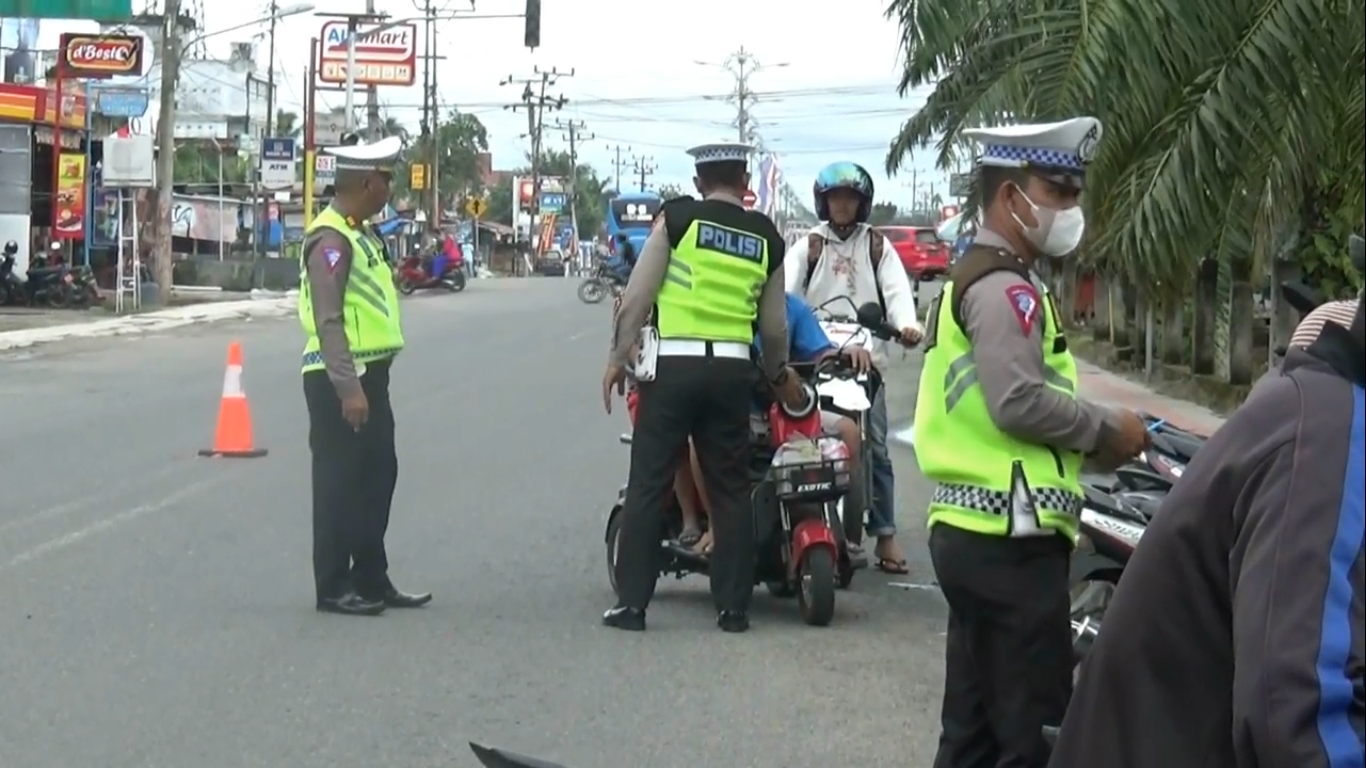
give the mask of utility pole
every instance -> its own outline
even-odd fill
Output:
[[[623,172],[625,165],[623,158],[623,151],[629,153],[632,149],[628,147],[623,148],[620,144],[610,148],[614,153],[613,167],[614,171],[613,184],[619,194],[622,190]]]
[[[571,171],[568,186],[568,198],[571,216],[571,225],[573,233],[573,244],[576,250],[580,237],[577,215],[577,185],[578,151],[579,143],[593,139],[595,135],[582,133],[586,125],[581,121],[571,121],[566,122],[562,121],[556,121],[556,127],[562,129],[568,142]],[[578,254],[575,250],[573,263],[578,264]]]
[[[651,162],[653,158],[647,157],[638,157],[633,160],[632,172],[638,179],[639,191],[643,193],[647,190],[647,177],[656,172],[657,168]]]
[[[367,131],[370,143],[376,141],[380,138],[382,124],[380,116],[377,88],[374,84],[367,86]],[[373,17],[377,15],[376,4],[375,0],[366,0],[366,14]],[[354,51],[354,43],[349,50]]]
[[[574,76],[575,69],[563,73],[556,68],[545,71],[538,67],[533,70],[534,76],[520,79],[510,76],[499,85],[522,84],[523,88],[520,104],[506,105],[507,110],[526,109],[528,117],[528,134],[531,140],[532,185],[531,224],[533,228],[539,223],[540,213],[541,181],[544,114],[547,110],[554,111],[562,109],[569,99],[562,96],[552,96],[547,93],[548,89],[557,84],[560,78]],[[533,233],[530,238],[536,243]]]
[[[741,143],[750,143],[752,117],[750,109],[757,100],[755,94],[749,87],[749,77],[764,68],[785,67],[787,63],[768,65],[763,64],[751,53],[742,47],[728,56],[720,66],[735,77],[735,88],[730,97],[737,107],[737,115],[735,125],[737,132],[737,140]]]
[[[268,85],[267,90],[266,121],[264,139],[273,137],[275,113],[275,89],[276,27],[278,20],[278,0],[272,0],[269,6],[270,15],[267,74]],[[267,250],[268,230],[263,227],[262,222],[268,222],[269,208],[268,197],[261,188],[261,164],[258,152],[258,159],[253,177],[257,187],[260,209],[255,218],[255,234],[253,238],[254,248],[259,257],[264,257]]]
[[[426,168],[425,181],[426,187],[422,196],[427,214],[427,231],[434,235],[439,229],[441,214],[439,191],[439,165],[444,148],[440,146],[440,133],[441,119],[438,93],[436,61],[446,57],[437,55],[435,12],[432,0],[426,0],[424,9],[425,21],[425,41],[423,97],[422,141],[422,157]]]
[[[181,0],[165,0],[163,13],[162,46],[159,92],[159,114],[157,130],[157,165],[156,169],[157,201],[155,231],[157,236],[156,243],[154,278],[158,288],[158,298],[164,304],[169,301],[172,284],[172,242],[171,213],[173,197],[175,98],[176,94],[181,52],[179,21]]]

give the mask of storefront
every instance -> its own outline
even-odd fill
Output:
[[[20,247],[15,269],[27,269],[31,252],[44,250],[55,238],[65,244],[65,257],[79,262],[85,258],[84,244],[89,226],[90,168],[99,160],[99,142],[89,143],[87,101],[76,89],[85,87],[78,84],[67,90],[61,106],[62,122],[60,129],[54,132],[59,103],[52,87],[0,84],[0,181],[0,244],[12,240]],[[54,135],[60,135],[61,152],[53,152]]]

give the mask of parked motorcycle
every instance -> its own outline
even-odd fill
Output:
[[[599,264],[593,274],[582,281],[578,287],[578,297],[584,304],[597,304],[603,301],[609,295],[614,298],[620,295],[625,287],[620,278],[605,264]]]
[[[34,260],[26,274],[27,280],[21,283],[14,272],[15,256],[7,253],[0,257],[0,299],[6,305],[19,304],[37,307],[44,306],[58,308],[84,308],[101,301],[92,271],[86,266],[71,268],[61,264],[50,266],[44,256],[35,256]]]
[[[397,289],[404,295],[411,295],[419,289],[439,289],[454,293],[464,290],[467,280],[464,270],[463,259],[454,258],[447,262],[443,276],[438,279],[431,276],[430,271],[432,262],[430,257],[424,257],[420,254],[415,254],[405,258],[396,271],[395,277]]]
[[[1151,516],[1151,511],[1144,511],[1126,493],[1112,494],[1084,485],[1084,499],[1080,517],[1078,542],[1073,552],[1070,568],[1071,594],[1071,620],[1074,664],[1079,665],[1098,636],[1105,612],[1126,565],[1136,549]]]

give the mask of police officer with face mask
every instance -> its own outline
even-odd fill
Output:
[[[922,473],[938,484],[929,509],[930,552],[949,611],[941,740],[935,768],[971,768],[1003,765],[1042,768],[1049,759],[1041,728],[1060,724],[1070,694],[1072,670],[1068,569],[1082,498],[1078,475],[1085,455],[1115,465],[1144,449],[1148,432],[1136,413],[1112,411],[1079,398],[1077,372],[1054,301],[1034,271],[1037,258],[1068,256],[1081,242],[1084,222],[1079,200],[1086,166],[1101,136],[1101,123],[1092,117],[1056,123],[964,131],[983,145],[979,165],[983,224],[930,310],[913,436]]]

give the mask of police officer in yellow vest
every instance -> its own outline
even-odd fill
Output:
[[[949,611],[941,740],[935,768],[1045,768],[1048,758],[1042,727],[1059,725],[1070,695],[1072,674],[1068,569],[1082,496],[1078,475],[1085,456],[1113,466],[1144,449],[1148,434],[1137,415],[1092,404],[1079,397],[1077,371],[1054,301],[1033,269],[1038,258],[1066,258],[1081,244],[1084,222],[1079,200],[1086,168],[1101,137],[1102,124],[1088,116],[1058,123],[969,130],[963,134],[983,144],[979,160],[982,226],[931,308],[913,438],[921,471],[938,484],[929,509],[930,553]]]
[[[397,293],[382,244],[366,220],[382,210],[388,201],[393,170],[402,146],[397,137],[367,145],[353,145],[327,150],[336,157],[335,199],[309,225],[303,250],[299,317],[307,339],[302,358],[304,392],[310,420],[309,444],[312,453],[313,555],[318,611],[352,615],[377,615],[388,607],[416,607],[430,601],[431,595],[400,593],[389,580],[384,542],[397,475],[393,414],[388,391],[391,362],[404,346]]]
[[[718,625],[728,633],[748,630],[747,611],[753,588],[754,558],[748,463],[750,403],[759,373],[750,359],[756,324],[762,346],[762,372],[786,400],[800,399],[798,379],[786,366],[788,347],[782,262],[786,246],[774,223],[765,215],[742,208],[742,199],[749,187],[748,156],[753,149],[740,143],[717,143],[688,150],[696,165],[695,183],[703,200],[681,199],[668,203],[642,248],[621,303],[603,386],[604,404],[610,414],[613,388],[620,394],[628,359],[652,307],[659,340],[655,378],[638,384],[639,400],[616,568],[619,603],[602,617],[605,625],[633,631],[645,630],[645,613],[657,580],[658,531],[679,462],[686,460],[689,436],[696,447],[709,498],[714,544],[709,571]]]

